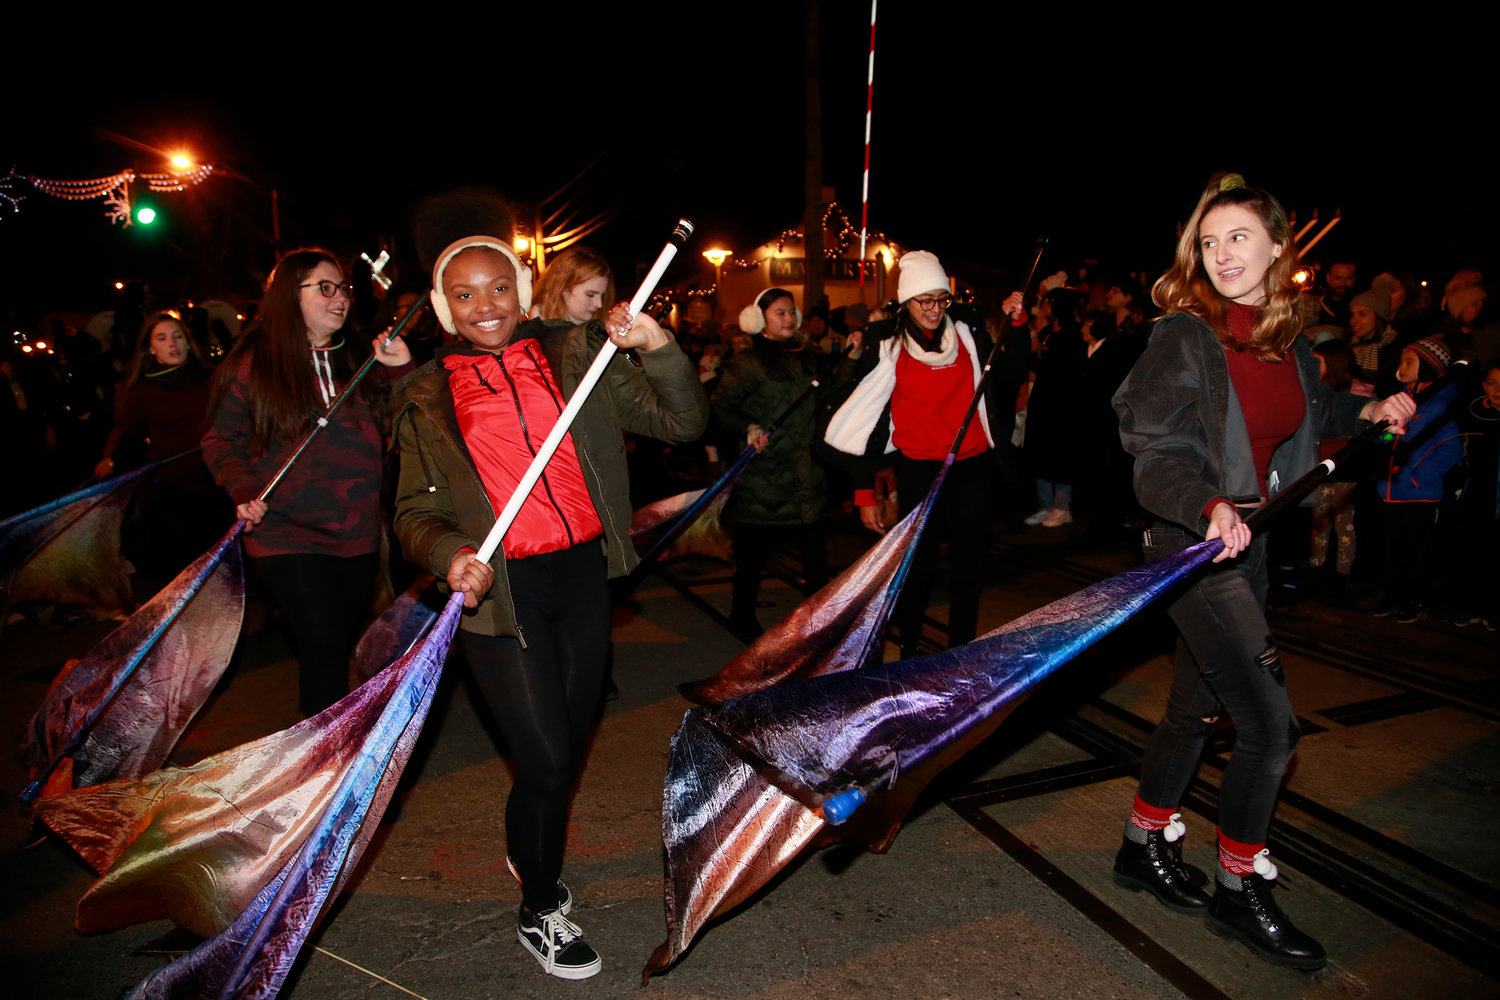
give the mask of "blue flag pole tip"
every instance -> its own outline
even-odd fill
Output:
[[[825,820],[832,825],[840,825],[849,819],[866,801],[866,796],[857,787],[835,794],[825,801],[822,806],[822,812]]]

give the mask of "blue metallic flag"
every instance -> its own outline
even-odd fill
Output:
[[[775,685],[729,701],[689,710],[673,740],[664,787],[663,824],[668,937],[647,961],[645,977],[669,968],[707,922],[746,900],[821,835],[836,796],[858,797],[891,788],[904,772],[944,763],[1030,688],[1193,573],[1223,550],[1215,539],[1116,576],[1024,616],[965,646],[910,660],[869,665]]]
[[[747,447],[714,483],[704,490],[692,491],[647,504],[634,513],[629,534],[642,560],[636,572],[642,572],[652,561],[690,554],[696,554],[728,559],[729,539],[722,530],[720,516],[731,488],[757,453],[753,447]]]
[[[463,595],[454,594],[425,639],[386,670],[319,715],[282,732],[211,757],[189,767],[158,772],[139,782],[113,782],[42,800],[37,813],[103,874],[79,903],[74,925],[87,932],[163,917],[208,937],[199,947],[144,979],[128,997],[233,1000],[275,997],[307,937],[356,866],[398,782],[427,715],[462,609]]]
[[[126,1000],[158,1000],[214,997],[223,1000],[266,1000],[277,995],[305,940],[324,913],[325,906],[352,874],[386,807],[424,724],[463,607],[463,595],[454,593],[427,638],[390,668],[392,683],[384,685],[391,693],[371,725],[366,713],[353,713],[335,725],[345,739],[363,737],[357,759],[349,766],[317,824],[295,856],[226,930],[141,982]],[[358,705],[358,691],[344,700]]]

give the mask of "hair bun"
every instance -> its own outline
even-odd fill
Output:
[[[1248,186],[1243,176],[1237,173],[1230,173],[1223,176],[1220,180],[1218,189],[1220,193],[1238,189],[1243,189]]]

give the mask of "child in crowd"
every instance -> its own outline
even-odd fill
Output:
[[[1406,432],[1391,453],[1385,476],[1377,482],[1377,493],[1382,501],[1385,545],[1385,600],[1373,613],[1408,625],[1424,618],[1432,589],[1438,506],[1443,497],[1445,476],[1461,459],[1462,447],[1457,426],[1449,412],[1459,389],[1455,383],[1422,404],[1406,426]],[[1425,338],[1405,347],[1395,376],[1413,397],[1443,375],[1452,359],[1448,348],[1441,339]]]

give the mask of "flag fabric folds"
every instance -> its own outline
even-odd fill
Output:
[[[643,971],[643,981],[674,964],[707,922],[749,899],[824,829],[824,818],[764,779],[701,720],[701,709],[689,710],[672,739],[663,802],[663,834],[665,850],[665,897],[668,937],[651,955]]]
[[[643,567],[655,560],[697,554],[724,559],[729,557],[729,540],[721,525],[721,515],[731,488],[757,453],[753,446],[744,449],[717,480],[706,489],[680,494],[647,504],[634,513],[630,533]]]
[[[75,922],[81,930],[96,931],[163,916],[196,933],[212,936],[193,951],[145,979],[130,996],[140,998],[264,998],[276,995],[307,935],[355,867],[394,790],[427,715],[462,608],[462,595],[452,596],[426,639],[379,675],[324,712],[292,728],[207,759],[192,767],[159,772],[140,782],[116,782],[41,801],[37,813],[104,875],[79,902]]]
[[[71,661],[55,679],[30,726],[25,753],[33,780],[21,797],[27,802],[35,798],[64,758],[71,758],[71,772],[52,782],[50,789],[86,786],[117,778],[140,778],[162,766],[181,735],[206,700],[227,665],[235,647],[244,611],[244,583],[240,534],[245,522],[240,521],[216,544],[79,661]]]
[[[158,462],[95,484],[38,507],[0,521],[0,630],[14,600],[38,599],[115,610],[129,605],[131,593],[120,550],[120,525],[137,484]]]
[[[426,636],[439,613],[423,599],[435,582],[434,576],[423,573],[414,584],[401,594],[368,626],[355,647],[353,675],[356,685],[364,683],[411,649]]]
[[[891,788],[905,771],[948,761],[951,749],[987,729],[987,723],[1027,691],[1157,598],[1185,580],[1222,550],[1222,543],[1214,539],[1108,579],[1030,613],[962,647],[912,659],[808,676],[689,711],[673,742],[664,788],[663,833],[665,843],[668,936],[644,969],[647,976],[671,966],[706,922],[748,898],[816,837],[824,822],[818,808],[832,795],[856,788],[869,795]],[[879,809],[876,797],[866,809]]]
[[[854,669],[881,658],[885,629],[898,600],[918,544],[951,464],[951,458],[923,501],[845,571],[768,630],[713,677],[682,686],[683,695],[697,704],[711,704],[752,693],[791,679]]]

